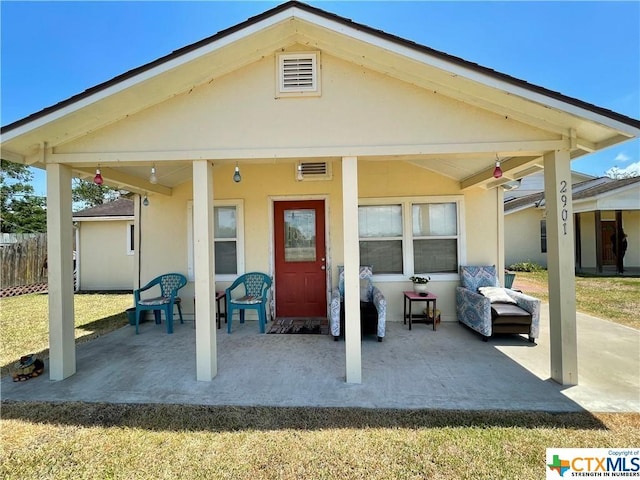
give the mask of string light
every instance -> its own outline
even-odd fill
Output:
[[[233,179],[234,182],[238,183],[241,181],[241,177],[238,164],[236,164],[234,172]]]
[[[157,184],[158,180],[156,174],[156,170],[154,165],[151,169],[150,177],[149,178],[149,182],[152,184]]]
[[[493,177],[497,179],[501,178],[503,174],[502,170],[500,166],[500,162],[496,154],[496,161],[494,170],[493,175]]]
[[[104,182],[104,180],[101,174],[101,172],[99,168],[96,169],[96,174],[94,177],[93,182],[97,185],[102,185]]]

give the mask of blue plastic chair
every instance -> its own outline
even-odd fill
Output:
[[[230,287],[226,289],[226,298],[227,332],[231,333],[233,314],[235,309],[239,311],[240,323],[244,323],[245,317],[245,310],[251,309],[256,310],[258,314],[260,333],[265,333],[266,327],[266,308],[268,300],[268,292],[272,284],[272,280],[268,275],[258,272],[252,272],[239,276]]]
[[[160,325],[161,319],[161,312],[164,311],[167,324],[167,334],[173,333],[173,316],[174,304],[178,307],[180,322],[184,324],[181,308],[181,299],[177,295],[178,290],[186,285],[187,279],[184,275],[177,273],[170,273],[159,276],[152,280],[146,285],[134,291],[136,326],[136,334],[139,334],[139,328],[140,318],[143,311],[151,310],[154,311],[155,323]],[[158,285],[160,288],[160,296],[151,298],[141,299],[141,293]]]

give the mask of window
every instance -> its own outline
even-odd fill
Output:
[[[546,220],[544,219],[540,221],[540,235],[541,249],[541,253],[547,253],[547,241],[546,224]]]
[[[434,203],[432,204],[412,204],[412,211],[414,272],[419,273],[452,273],[458,271],[457,208],[456,203]]]
[[[215,272],[217,280],[231,280],[244,271],[242,201],[216,201],[214,208],[214,242]],[[193,236],[193,204],[189,201],[188,210],[188,230],[189,234],[188,249],[188,279],[194,281]]]
[[[135,251],[135,226],[133,222],[129,222],[127,225],[127,255],[134,255]]]
[[[276,97],[293,96],[320,96],[319,52],[297,52],[295,53],[285,53],[277,55],[277,86]]]
[[[372,199],[362,200],[359,209],[360,260],[362,265],[372,265],[376,275],[381,274],[400,274],[406,276],[417,274],[457,274],[460,261],[461,238],[460,229],[460,219],[462,215],[462,197],[432,197],[434,198],[400,199],[381,201]]]
[[[402,239],[403,235],[402,228],[402,205],[372,205],[372,206],[359,206],[360,257],[361,265],[371,265],[375,267],[375,272],[380,274],[403,273]]]

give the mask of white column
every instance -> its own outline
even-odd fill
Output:
[[[548,152],[544,157],[544,176],[547,219],[546,223],[549,301],[551,378],[563,385],[578,385],[575,279],[574,236],[570,158],[568,150]]]
[[[504,285],[505,256],[504,225],[504,189],[500,186],[495,189],[496,191],[497,224],[498,231],[497,240],[497,268],[498,278],[500,279],[501,285]]]
[[[361,341],[359,275],[360,254],[359,248],[358,213],[358,184],[357,157],[342,157],[343,222],[344,242],[344,271],[345,283],[344,287],[345,325],[346,369],[346,382],[358,384],[362,382],[361,355]]]
[[[141,263],[141,241],[142,221],[141,217],[142,211],[141,204],[142,200],[141,195],[138,194],[134,196],[134,263],[132,284],[134,290],[138,289],[142,286],[140,281],[141,275],[141,271],[140,267]]]
[[[50,350],[49,371],[51,380],[62,380],[76,373],[76,356],[74,332],[73,246],[72,204],[71,191],[71,170],[68,166],[57,164],[50,164],[46,166],[47,178],[47,244],[49,320],[49,338]]]
[[[193,229],[194,255],[196,340],[196,377],[198,381],[211,381],[217,374],[217,364],[215,282],[214,229],[214,210],[213,169],[211,163],[207,160],[195,160],[193,164]]]

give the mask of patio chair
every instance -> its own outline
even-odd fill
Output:
[[[235,280],[231,286],[226,289],[226,307],[227,331],[231,334],[233,314],[236,309],[239,313],[240,323],[244,323],[245,317],[245,310],[253,309],[257,311],[258,316],[260,333],[265,333],[266,327],[266,309],[268,301],[268,293],[272,283],[272,279],[266,274],[259,272],[251,272],[240,276]]]
[[[360,284],[360,304],[361,330],[362,334],[369,333],[375,333],[379,342],[384,338],[386,330],[386,300],[380,289],[372,284],[371,278],[373,274],[372,266],[361,266],[359,270]],[[335,341],[339,339],[341,332],[344,327],[344,266],[338,266],[339,277],[338,288],[332,292],[330,318],[330,329]]]
[[[136,326],[136,334],[139,334],[139,325],[142,312],[150,310],[154,312],[155,321],[158,325],[161,320],[161,312],[164,311],[167,325],[167,334],[173,333],[173,316],[174,304],[178,309],[180,322],[184,324],[181,307],[181,299],[177,295],[178,290],[186,285],[187,279],[184,275],[177,273],[170,273],[158,276],[142,287],[134,291]],[[160,286],[160,296],[142,299],[140,294],[156,286]]]
[[[495,333],[528,334],[530,342],[534,343],[539,336],[539,326],[541,301],[535,298],[514,290],[504,288],[485,289],[485,287],[500,287],[495,266],[460,266],[460,281],[461,285],[456,287],[456,312],[458,321],[482,335],[485,342]]]

